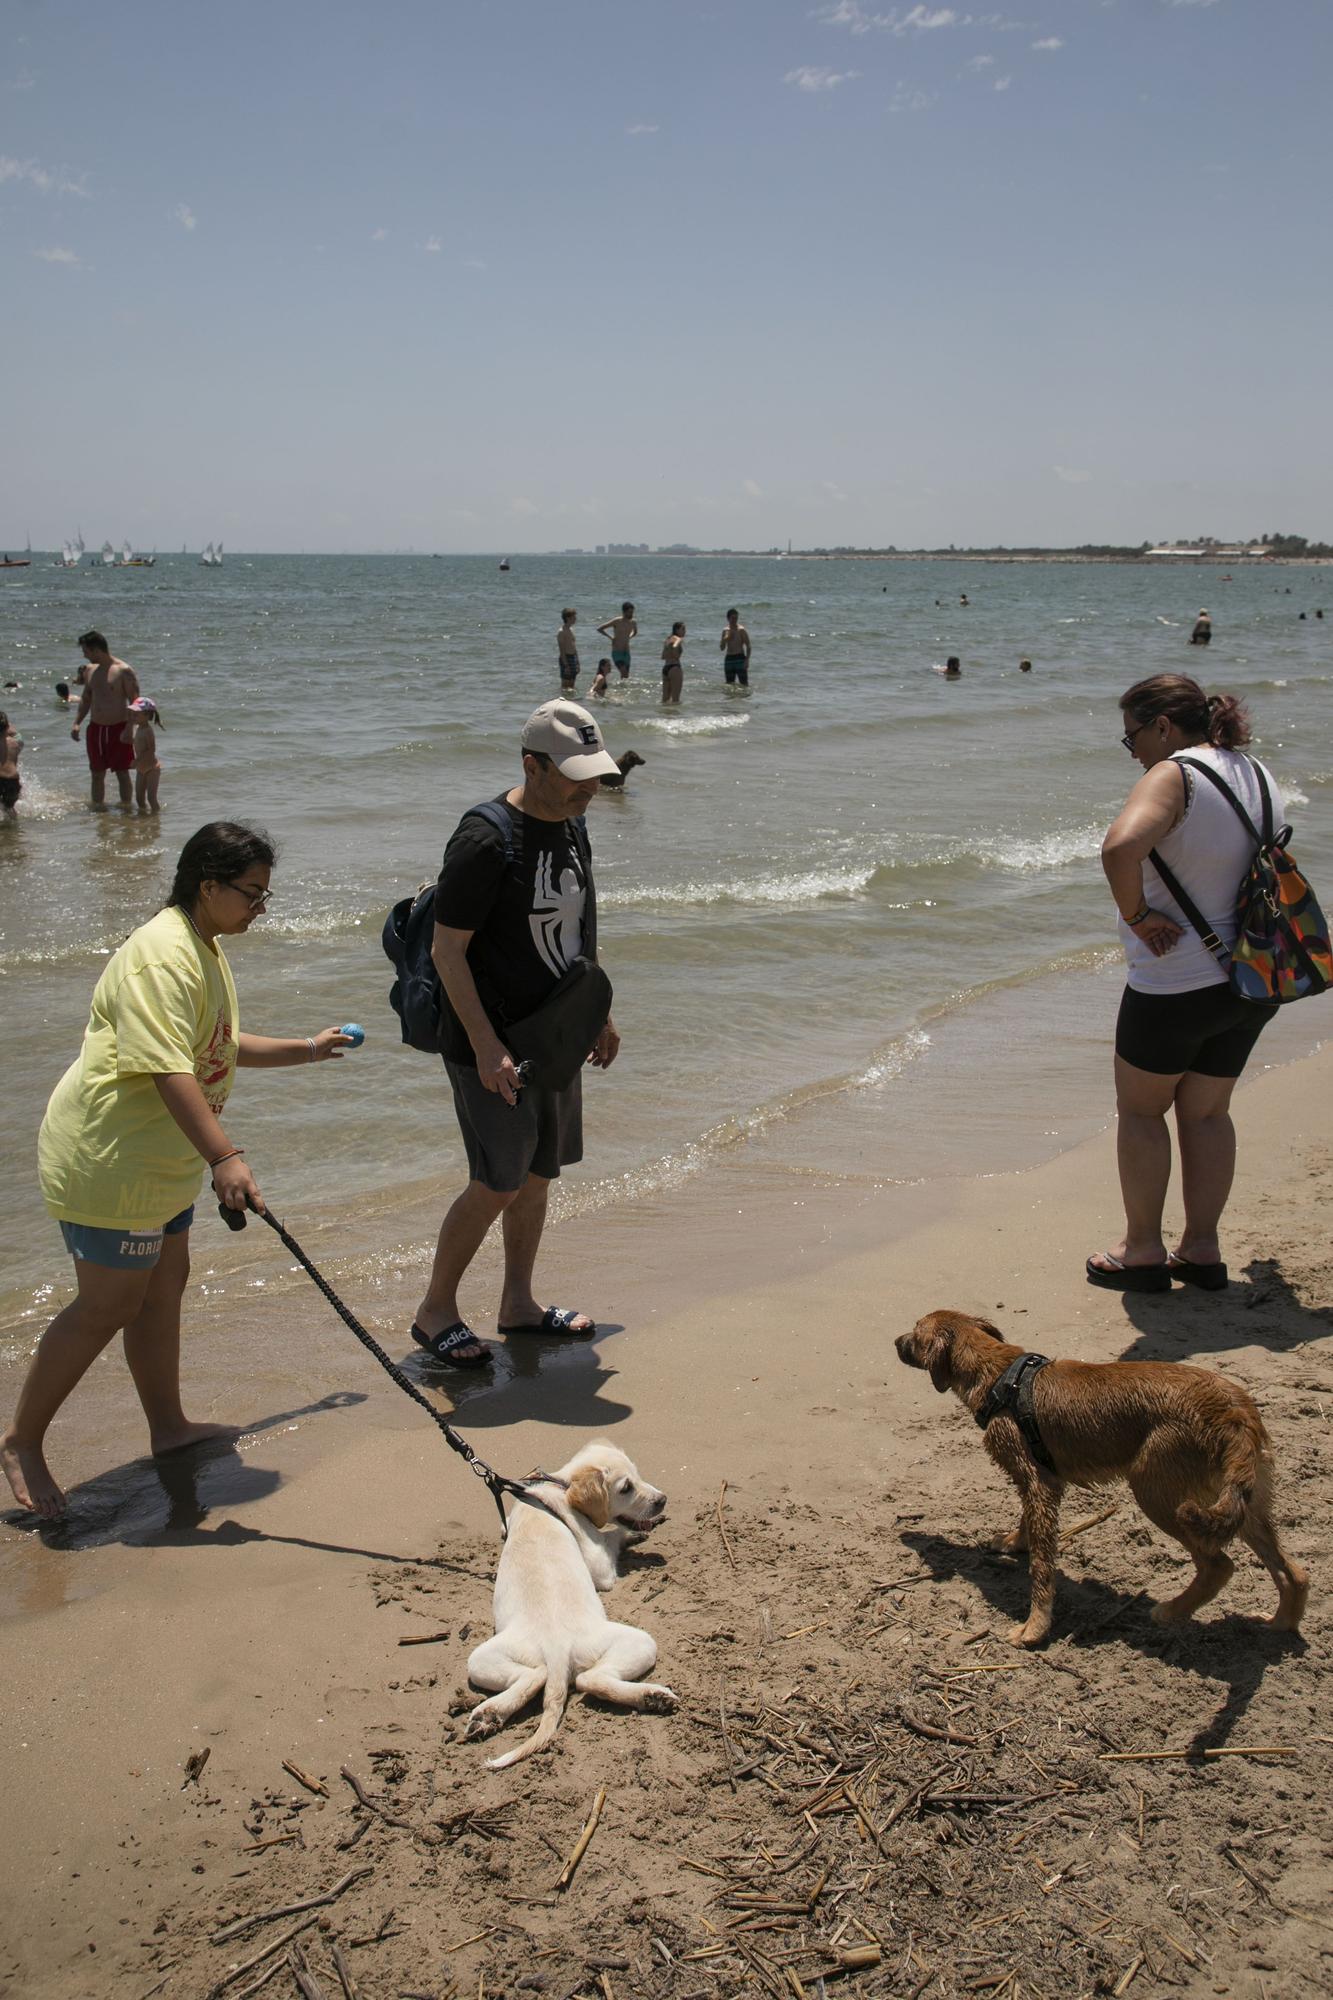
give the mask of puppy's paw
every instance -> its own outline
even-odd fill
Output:
[[[1029,1618],[1028,1622],[1011,1627],[1006,1634],[1006,1641],[1012,1645],[1027,1648],[1034,1648],[1044,1644],[1049,1636],[1050,1627],[1048,1622],[1043,1622]]]
[[[1025,1531],[1021,1528],[1001,1535],[988,1545],[994,1553],[1015,1554],[1027,1551],[1028,1545]]]
[[[481,1703],[470,1715],[464,1735],[464,1741],[473,1741],[486,1739],[498,1732],[501,1726],[501,1719],[495,1712],[490,1703]]]
[[[659,1684],[647,1684],[643,1690],[643,1711],[652,1714],[665,1714],[674,1713],[679,1705],[679,1698],[669,1687]]]
[[[1191,1608],[1181,1608],[1179,1598],[1158,1603],[1152,1609],[1150,1615],[1153,1622],[1168,1626],[1182,1625],[1190,1621],[1192,1614]]]

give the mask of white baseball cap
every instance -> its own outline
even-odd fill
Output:
[[[583,707],[569,700],[555,699],[545,703],[532,713],[523,729],[521,741],[522,750],[541,753],[550,758],[565,778],[576,781],[609,775],[620,776],[619,766],[606,750],[600,729],[594,717]]]

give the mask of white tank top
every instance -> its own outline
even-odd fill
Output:
[[[1236,936],[1235,902],[1239,885],[1256,849],[1233,807],[1208,779],[1183,767],[1189,795],[1183,820],[1156,844],[1163,860],[1222,942],[1230,947]],[[1227,983],[1227,974],[1165,887],[1150,860],[1143,861],[1143,891],[1148,904],[1181,923],[1184,933],[1172,950],[1158,959],[1121,919],[1119,929],[1125,947],[1128,985],[1145,993],[1174,993]],[[1172,762],[1184,756],[1211,766],[1237,796],[1257,828],[1263,831],[1262,798],[1250,761],[1241,753],[1202,745],[1174,753]],[[1286,807],[1268,767],[1262,766],[1269,789],[1276,828],[1284,824]]]

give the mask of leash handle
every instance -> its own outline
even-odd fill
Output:
[[[427,1413],[443,1434],[450,1447],[465,1460],[472,1472],[486,1483],[500,1514],[503,1536],[508,1530],[502,1495],[506,1493],[555,1514],[548,1504],[527,1490],[527,1484],[498,1473],[479,1456],[348,1309],[284,1225],[268,1210],[232,1210],[219,1203],[219,1213],[233,1231],[244,1230],[248,1213],[258,1213],[309,1276],[359,1342],[365,1347],[400,1389]]]

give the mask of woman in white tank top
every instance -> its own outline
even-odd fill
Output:
[[[1208,695],[1187,675],[1160,675],[1136,684],[1121,697],[1125,746],[1145,770],[1102,843],[1102,863],[1119,912],[1128,975],[1116,1029],[1118,1164],[1127,1225],[1122,1241],[1087,1260],[1088,1282],[1123,1291],[1168,1291],[1173,1279],[1218,1291],[1228,1282],[1216,1232],[1234,1175],[1235,1139],[1229,1108],[1232,1091],[1259,1034],[1277,1009],[1236,997],[1223,967],[1203,943],[1148,858],[1154,849],[1225,945],[1236,938],[1236,892],[1256,850],[1234,809],[1213,782],[1188,764],[1203,764],[1231,789],[1257,827],[1263,827],[1260,769],[1271,799],[1275,826],[1283,823],[1283,800],[1270,774],[1240,752],[1251,736],[1245,707],[1233,695]],[[1169,1111],[1175,1111],[1185,1223],[1176,1249],[1168,1254],[1162,1234],[1162,1218],[1171,1165]]]

